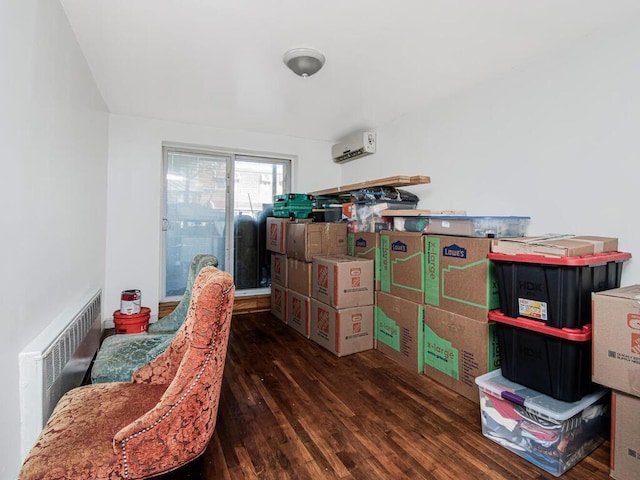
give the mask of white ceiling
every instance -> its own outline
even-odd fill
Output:
[[[502,74],[540,56],[553,55],[554,51],[600,31],[640,17],[639,0],[202,0],[60,0],[109,109],[113,113],[322,140],[333,141],[356,129],[377,127],[441,98]],[[320,72],[306,80],[296,76],[282,64],[283,52],[296,47],[311,47],[322,51],[328,60]]]

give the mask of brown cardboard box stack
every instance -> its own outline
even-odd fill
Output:
[[[373,320],[374,287],[373,276],[373,259],[359,259],[345,255],[313,256],[312,265],[312,287],[310,333],[310,339],[338,356],[343,356],[373,348],[374,337]]]
[[[324,222],[312,223],[309,219],[293,221],[286,218],[268,217],[267,222],[267,249],[271,251],[271,313],[308,338],[310,334],[310,314],[312,285],[311,280],[313,258],[318,255],[345,254],[347,246],[346,235],[346,225],[342,223],[328,223]]]
[[[611,448],[610,467],[610,475],[617,480],[640,479],[640,285],[633,285],[592,294],[593,336],[593,350],[592,381],[612,389]]]
[[[488,310],[498,307],[498,295],[495,274],[487,256],[491,247],[491,240],[486,238],[465,237],[427,234],[424,238],[425,264],[425,346],[424,351],[425,357],[424,374],[477,403],[480,395],[474,378],[500,367],[497,339],[493,323],[488,322]]]
[[[271,313],[285,323],[287,320],[287,297],[286,292],[288,281],[287,259],[285,254],[286,248],[286,227],[291,221],[285,218],[268,217],[267,220],[267,230],[266,247],[271,253],[271,279],[272,283],[271,288]]]
[[[477,403],[479,398],[475,377],[499,367],[497,343],[493,327],[487,320],[488,310],[497,304],[497,290],[492,268],[486,256],[490,249],[490,240],[485,238],[459,237],[444,235],[424,235],[418,232],[387,231],[380,234],[380,256],[381,284],[376,303],[376,348],[410,370],[423,373]]]
[[[423,286],[424,266],[423,237],[420,233],[393,231],[386,231],[380,233],[380,290],[377,294],[375,312],[376,348],[388,357],[410,371],[421,374],[423,370],[424,360],[424,297]]]

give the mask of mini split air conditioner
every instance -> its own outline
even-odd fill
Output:
[[[365,156],[376,152],[376,136],[375,132],[365,131],[367,132],[358,132],[348,136],[332,147],[332,154],[333,160],[337,163],[341,163]]]

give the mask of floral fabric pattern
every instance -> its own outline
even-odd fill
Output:
[[[199,456],[205,449],[214,431],[229,335],[235,288],[231,276],[213,267],[204,267],[195,280],[187,316],[168,348],[155,359],[135,372],[131,381],[87,385],[69,391],[59,402],[24,462],[19,480],[56,480],[82,478],[101,479],[141,479],[161,474],[175,469]]]

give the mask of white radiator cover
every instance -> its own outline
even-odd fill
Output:
[[[88,291],[76,304],[69,307],[24,348],[19,355],[20,407],[21,433],[21,453],[24,460],[60,397],[69,390],[82,384],[84,378],[99,347],[102,332],[101,289]]]

